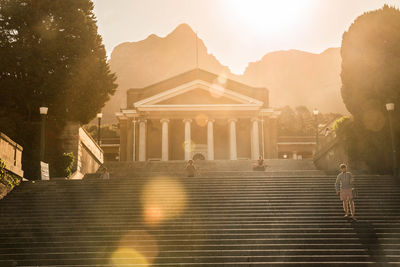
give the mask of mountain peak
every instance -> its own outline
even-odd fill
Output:
[[[194,33],[194,31],[190,25],[186,23],[181,23],[183,24],[179,24],[172,32],[190,32]]]
[[[192,28],[188,24],[184,23],[183,23],[179,25],[173,30],[173,31],[168,34],[168,36],[187,36],[196,35],[196,34]]]

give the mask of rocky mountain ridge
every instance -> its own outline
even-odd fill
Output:
[[[217,74],[222,74],[231,79],[257,87],[268,87],[270,94],[270,106],[275,107],[304,105],[310,108],[318,107],[322,112],[333,112],[346,113],[340,94],[341,85],[340,76],[341,63],[340,48],[330,48],[319,54],[314,54],[297,50],[279,51],[268,53],[258,61],[250,63],[242,75],[236,75],[231,72],[228,67],[221,64],[214,55],[208,53],[206,45],[187,24],[182,24],[164,38],[153,34],[144,40],[136,42],[124,42],[113,49],[109,63],[112,71],[116,73],[118,77],[117,82],[119,86],[116,93],[106,105],[103,110],[105,123],[115,121],[114,113],[126,106],[126,91],[131,88],[141,88],[198,67]]]

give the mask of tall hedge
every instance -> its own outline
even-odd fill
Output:
[[[385,104],[391,102],[395,103],[397,111],[393,113],[396,140],[400,139],[399,125],[400,121],[400,76],[400,10],[386,5],[381,9],[365,13],[356,19],[347,32],[343,36],[341,51],[342,59],[342,70],[341,74],[342,84],[341,92],[344,103],[355,119],[347,127],[348,139],[352,140],[348,145],[353,152],[350,156],[366,162],[372,170],[382,172],[389,172],[391,167],[391,144],[388,123],[388,115]]]

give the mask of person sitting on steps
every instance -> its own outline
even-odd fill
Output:
[[[253,170],[258,171],[264,171],[266,166],[266,163],[265,165],[264,160],[262,156],[259,156],[259,158],[256,164],[253,165]]]
[[[347,167],[345,164],[341,164],[340,167],[341,172],[337,177],[335,184],[336,194],[338,195],[340,191],[340,199],[343,203],[343,208],[345,213],[344,217],[348,219],[349,213],[349,207],[350,205],[351,218],[356,221],[355,212],[355,207],[353,197],[353,192],[354,178],[353,178],[351,173],[347,171]]]
[[[189,160],[185,168],[185,169],[187,173],[187,177],[193,177],[198,174],[198,171],[194,164],[194,161],[193,160]]]

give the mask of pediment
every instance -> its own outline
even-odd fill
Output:
[[[192,90],[175,96],[155,103],[155,105],[173,105],[190,104],[194,105],[209,104],[241,104],[243,103],[235,99],[230,98],[223,96],[221,92],[216,92],[203,90],[198,88]]]
[[[133,104],[137,108],[148,106],[163,106],[186,105],[197,105],[195,106],[204,105],[231,105],[262,106],[262,102],[253,98],[233,91],[220,85],[210,83],[200,80],[196,80],[172,89],[167,90],[145,99],[139,101]]]

